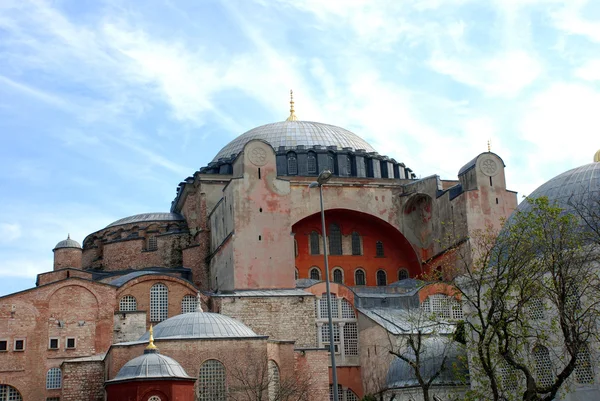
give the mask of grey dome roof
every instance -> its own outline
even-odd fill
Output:
[[[308,148],[316,145],[325,146],[337,146],[340,150],[346,146],[354,150],[363,149],[367,152],[375,152],[375,150],[364,140],[348,130],[335,126],[321,123],[304,121],[283,121],[260,126],[250,130],[236,138],[228,144],[214,157],[213,162],[221,158],[227,158],[242,151],[244,146],[251,140],[256,139],[263,140],[268,143],[276,150],[281,146],[288,148],[293,148],[299,145],[303,145]]]
[[[152,352],[147,350],[144,354],[129,361],[123,366],[115,377],[109,382],[143,379],[194,379],[188,375],[178,362],[168,356],[162,355],[156,351]]]
[[[421,374],[423,378],[427,380],[433,376],[438,370],[442,362],[445,354],[447,356],[444,366],[439,376],[433,381],[433,385],[466,385],[469,383],[468,376],[468,369],[466,363],[466,350],[458,343],[454,342],[448,343],[452,338],[429,337],[422,340],[423,351],[420,357],[421,363]],[[406,362],[396,357],[392,362],[388,371],[387,382],[388,388],[399,388],[410,387],[419,385],[418,381],[412,367]]]
[[[183,216],[177,213],[162,213],[145,213],[131,216],[127,217],[117,220],[110,224],[105,227],[107,228],[120,225],[135,223],[143,222],[166,221],[181,221],[185,220]]]
[[[57,243],[53,250],[64,248],[74,248],[81,249],[81,245],[76,241],[71,239],[69,234],[68,238]]]
[[[598,199],[600,196],[600,162],[594,162],[567,171],[551,179],[539,187],[528,196],[533,199],[545,196],[551,201],[556,201],[559,206],[570,211],[570,204],[577,204],[581,202],[586,202],[591,199]],[[517,210],[526,211],[530,209],[529,203],[524,201],[520,203]]]
[[[154,339],[209,338],[237,338],[258,337],[256,333],[239,321],[221,314],[198,311],[179,315],[168,319],[156,325],[153,329],[153,333]],[[149,337],[149,333],[147,332],[138,340],[143,341],[148,341]]]

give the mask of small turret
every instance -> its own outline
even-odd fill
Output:
[[[53,250],[54,254],[54,271],[65,268],[74,268],[81,269],[82,263],[82,249],[80,244],[76,241],[71,239],[69,234],[67,239],[59,242]]]

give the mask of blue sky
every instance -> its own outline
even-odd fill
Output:
[[[591,0],[425,0],[381,1],[357,0],[246,0],[132,1],[62,0],[50,1],[0,0],[0,278],[0,295],[34,286],[35,274],[52,269],[52,247],[69,233],[77,241],[121,217],[144,212],[168,211],[178,183],[208,162],[230,139],[256,126],[285,119],[288,113],[288,91],[294,89],[298,118],[343,126],[364,138],[381,152],[406,163],[421,177],[435,174],[453,180],[461,166],[485,149],[488,138],[507,166],[508,187],[524,195],[558,173],[589,162],[600,145],[600,2]]]

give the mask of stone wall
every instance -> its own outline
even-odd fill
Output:
[[[88,361],[84,362],[72,361],[66,362],[62,364],[63,378],[62,395],[61,400],[66,401],[104,401],[104,362],[100,360],[96,361]]]
[[[137,311],[135,312],[115,312],[114,316],[113,343],[136,341],[146,332],[147,312],[145,311]]]

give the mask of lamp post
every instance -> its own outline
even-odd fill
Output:
[[[332,172],[328,170],[324,170],[318,176],[317,181],[313,182],[309,185],[309,188],[319,187],[322,230],[323,247],[325,270],[325,276],[328,318],[329,339],[332,374],[333,398],[334,401],[338,401],[337,369],[336,368],[335,354],[334,337],[332,315],[332,308],[328,260],[328,256],[326,236],[325,215],[324,211],[322,186],[332,177]]]

